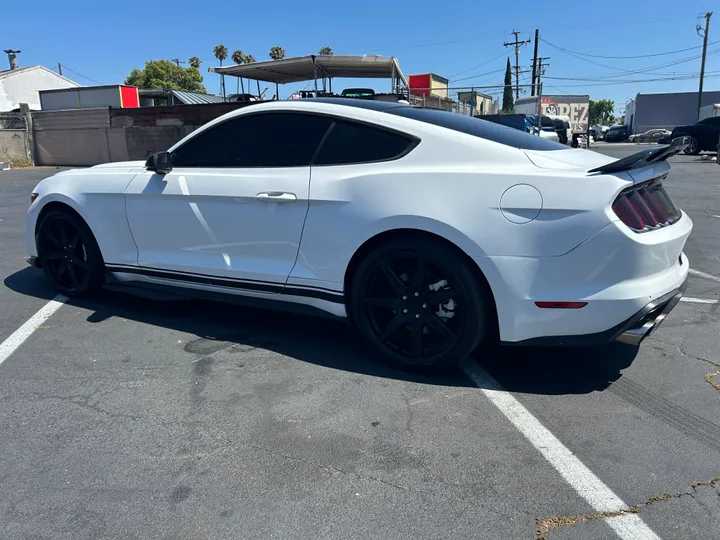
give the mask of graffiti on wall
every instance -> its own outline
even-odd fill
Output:
[[[542,114],[550,115],[569,116],[573,132],[586,132],[588,127],[589,115],[589,96],[542,96]]]

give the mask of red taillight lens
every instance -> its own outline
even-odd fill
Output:
[[[578,309],[584,307],[589,303],[585,302],[568,302],[558,301],[552,302],[535,302],[535,304],[538,308],[547,309]]]
[[[657,180],[629,188],[620,193],[612,205],[612,209],[621,221],[635,232],[645,232],[673,224],[681,217],[682,213],[672,202],[664,189],[661,182]]]

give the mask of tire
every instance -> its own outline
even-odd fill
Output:
[[[698,155],[700,152],[700,145],[698,140],[692,137],[691,138],[689,145],[684,149],[684,153],[688,155]]]
[[[433,371],[445,369],[461,361],[493,334],[494,304],[485,283],[481,283],[468,262],[452,248],[437,242],[420,238],[408,237],[387,242],[374,250],[360,263],[350,285],[349,314],[354,327],[366,344],[387,362],[403,369]]]
[[[36,240],[38,258],[47,278],[58,292],[70,297],[85,297],[96,293],[102,286],[104,282],[105,267],[102,255],[93,234],[85,222],[72,212],[63,210],[53,210],[44,215],[37,229]]]

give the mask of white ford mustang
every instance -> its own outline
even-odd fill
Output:
[[[27,215],[27,244],[31,263],[41,267],[57,290],[71,297],[91,294],[107,283],[175,291],[184,296],[206,296],[294,309],[302,307],[349,319],[368,343],[386,359],[406,367],[442,367],[460,361],[478,347],[496,339],[508,344],[593,345],[618,339],[638,344],[677,303],[685,286],[689,262],[682,252],[693,222],[672,203],[661,183],[668,173],[667,157],[683,149],[681,140],[660,149],[650,148],[619,161],[590,151],[572,149],[506,127],[442,111],[374,101],[332,98],[256,104],[225,114],[144,162],[115,163],[61,172],[38,183]]]

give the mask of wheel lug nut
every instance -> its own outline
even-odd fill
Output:
[[[415,292],[414,295],[416,297],[420,296],[419,295],[419,292]]]
[[[417,319],[421,318],[420,317],[420,314],[416,314],[415,317]]]
[[[427,304],[423,304],[422,306],[423,308],[427,308]]]
[[[402,299],[403,300],[407,300],[407,296],[403,296]]]
[[[408,313],[408,309],[403,309],[403,313],[407,314]]]

